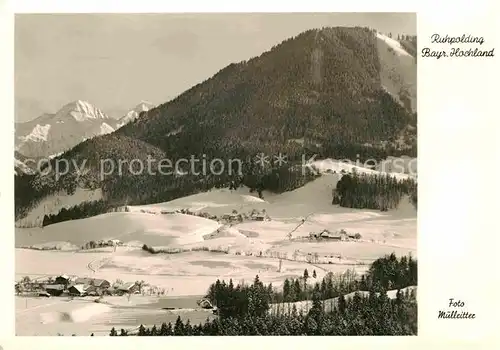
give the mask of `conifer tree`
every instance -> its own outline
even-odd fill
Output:
[[[290,301],[297,301],[302,300],[302,296],[303,294],[301,285],[298,278],[294,280],[293,289],[293,300]]]
[[[185,335],[184,330],[184,325],[180,317],[181,316],[178,316],[175,323],[173,331],[174,335],[178,336],[182,336]]]
[[[288,302],[292,300],[290,300],[291,292],[291,288],[290,281],[286,278],[283,285],[283,296],[284,302]]]

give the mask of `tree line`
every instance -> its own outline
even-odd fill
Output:
[[[102,214],[108,212],[114,208],[109,205],[109,203],[103,200],[94,200],[96,201],[84,202],[69,208],[63,208],[56,214],[49,214],[44,216],[42,226],[44,227],[53,224],[70,220],[74,220],[79,219],[86,218]]]
[[[273,336],[346,336],[375,335],[417,335],[418,330],[417,303],[415,294],[398,291],[396,299],[389,299],[386,293],[377,294],[373,291],[367,296],[356,293],[352,299],[346,300],[343,296],[339,297],[339,302],[332,312],[325,312],[321,304],[321,300],[315,297],[311,310],[307,313],[293,311],[289,314],[254,316],[247,315],[239,318],[217,318],[213,320],[207,319],[204,324],[192,325],[189,320],[183,321],[179,316],[174,324],[170,323],[164,323],[159,327],[146,328],[141,324],[137,336],[238,336],[242,335]],[[118,336],[117,331],[113,327],[110,336]],[[119,335],[125,336],[129,335],[122,329]]]
[[[273,289],[272,284],[264,285],[257,275],[251,285],[240,284],[234,285],[232,281],[227,282],[218,280],[209,287],[206,297],[216,306],[217,318],[198,325],[192,325],[189,320],[185,321],[178,317],[174,325],[165,323],[158,327],[147,328],[140,325],[138,336],[199,335],[413,335],[417,334],[417,305],[414,291],[401,291],[405,287],[417,285],[417,261],[410,256],[404,256],[398,259],[394,254],[373,261],[365,277],[360,280],[353,278],[352,273],[335,278],[331,273],[324,277],[321,282],[307,284],[311,277],[306,269],[301,278],[286,280],[281,290]],[[302,300],[312,300],[312,307],[308,312],[298,311],[295,304],[289,312],[269,313],[271,303],[293,302]],[[328,298],[338,298],[331,310],[326,309],[324,303]],[[392,300],[387,297],[388,289],[397,289],[396,299]],[[109,335],[115,336],[119,334],[113,327]],[[352,298],[346,298],[345,295],[356,291]],[[125,337],[128,333],[122,330],[120,334]],[[358,291],[368,291],[367,295]]]
[[[365,209],[377,209],[382,211],[397,208],[403,196],[408,195],[413,204],[416,206],[417,188],[417,182],[411,178],[400,180],[390,175],[367,174],[365,173],[359,174],[355,171],[351,174],[345,174],[338,182],[332,194],[333,195],[332,204],[350,208]]]

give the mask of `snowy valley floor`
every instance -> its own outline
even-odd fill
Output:
[[[353,270],[361,274],[365,272],[371,262],[387,254],[417,256],[417,226],[416,212],[408,201],[403,200],[399,208],[385,213],[368,210],[353,210],[331,205],[331,188],[336,183],[327,176],[323,176],[301,188],[281,195],[264,194],[265,201],[250,195],[245,188],[236,191],[216,190],[161,204],[130,208],[130,212],[103,214],[92,218],[69,221],[48,226],[42,229],[16,229],[16,281],[27,275],[32,278],[64,274],[82,277],[89,276],[106,279],[112,283],[118,279],[131,282],[143,280],[148,284],[166,289],[166,296],[156,297],[133,295],[129,301],[126,297],[104,297],[105,303],[94,303],[92,298],[70,300],[66,297],[54,297],[46,299],[16,297],[16,331],[18,335],[97,334],[108,334],[111,327],[129,329],[139,324],[156,324],[175,320],[178,314],[194,323],[201,322],[212,315],[209,311],[197,309],[196,300],[207,291],[209,285],[219,279],[250,282],[258,275],[263,282],[280,286],[286,278],[301,276],[306,268],[309,272],[316,271],[318,282],[326,273]],[[187,214],[160,214],[166,210],[175,210],[180,208],[220,215],[236,210],[240,213],[265,209],[272,221],[254,221],[225,225],[213,220]],[[311,232],[320,232],[325,229],[335,231],[342,229],[349,233],[359,233],[362,237],[356,241],[318,241],[306,239]],[[118,239],[125,243],[115,251],[111,247],[84,251],[75,249],[91,240]],[[152,254],[141,249],[143,243],[156,248],[180,248],[186,252],[172,254]],[[33,250],[25,247],[58,245],[64,250]],[[183,310],[162,310],[162,307],[179,307]],[[212,251],[225,249],[226,253]]]

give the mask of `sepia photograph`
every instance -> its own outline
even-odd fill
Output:
[[[417,13],[324,12],[320,13],[70,13],[18,14],[14,15],[14,134],[15,282],[15,330],[16,336],[418,336],[417,173]]]

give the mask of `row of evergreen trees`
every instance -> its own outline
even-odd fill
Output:
[[[338,182],[333,192],[333,197],[332,204],[338,204],[343,207],[362,209],[377,209],[382,211],[397,208],[403,196],[408,195],[415,205],[416,201],[416,194],[417,182],[411,178],[403,180],[399,180],[392,176],[386,175],[367,174],[365,173],[359,174],[354,171],[353,173],[344,175]]]
[[[265,287],[257,275],[252,285],[239,284],[235,287],[231,279],[228,283],[218,280],[210,286],[206,297],[214,304],[217,309],[219,318],[235,318],[243,315],[247,315],[255,317],[263,316],[268,310],[273,296],[273,289],[271,284]]]
[[[188,320],[184,322],[179,316],[174,325],[165,323],[159,328],[155,326],[149,329],[141,325],[138,336],[199,335],[411,335],[417,333],[417,305],[414,291],[400,291],[405,287],[417,285],[417,261],[410,256],[398,258],[392,254],[376,260],[371,266],[365,278],[355,279],[352,273],[335,276],[329,273],[320,283],[308,284],[309,273],[306,269],[302,278],[287,280],[284,285],[282,291],[274,289],[271,284],[265,286],[257,276],[251,285],[239,284],[235,286],[231,279],[228,283],[218,280],[210,286],[206,297],[217,306],[217,318],[213,320],[208,319],[204,324],[192,325]],[[312,308],[306,313],[298,312],[295,305],[287,312],[270,313],[270,303],[312,300]],[[388,289],[398,289],[395,300],[388,299],[387,293]],[[339,297],[329,310],[325,307],[327,299]],[[351,299],[343,296],[356,290],[368,291],[367,295],[357,291]],[[111,329],[111,335],[118,335],[115,329]],[[123,329],[120,335],[127,335]]]
[[[112,208],[109,203],[103,200],[98,200],[94,201],[88,202],[83,202],[78,205],[68,208],[62,208],[57,214],[53,214],[45,215],[43,221],[42,226],[44,227],[53,224],[70,220],[80,219],[94,216],[110,211]]]
[[[316,271],[313,270],[312,278],[306,268],[302,277],[298,278],[285,279],[283,286],[282,291],[275,291],[273,298],[273,303],[286,303],[307,300],[312,300],[314,295],[316,286],[319,290],[320,296],[322,300],[333,298],[359,290],[363,290],[361,281],[366,280],[363,274],[360,281],[354,271],[349,270],[340,274],[329,273],[318,282],[311,283],[312,279],[316,282]]]
[[[220,318],[211,320],[207,319],[204,324],[192,325],[189,320],[183,322],[179,315],[174,325],[165,323],[158,327],[147,328],[142,325],[139,327],[138,336],[230,336],[249,335],[272,336],[348,336],[371,335],[417,335],[417,303],[415,294],[398,291],[396,298],[391,300],[385,293],[378,294],[373,292],[366,296],[356,293],[351,300],[340,297],[338,305],[332,312],[324,312],[321,300],[315,297],[312,308],[306,314],[301,312],[293,311],[289,314],[254,316],[247,315],[239,318]],[[110,336],[118,336],[117,331],[113,327]],[[127,332],[122,329],[119,336],[128,336]]]
[[[307,269],[301,278],[297,278],[285,279],[283,286],[282,291],[274,290],[271,298],[273,303],[294,302],[305,300],[312,300],[314,293],[314,288],[318,286],[320,295],[322,300],[334,298],[357,291],[365,291],[376,290],[374,291],[401,289],[410,286],[417,285],[417,262],[411,255],[402,257],[398,259],[395,254],[391,254],[378,259],[372,263],[367,273],[363,275],[359,278],[354,271],[349,270],[341,274],[328,273],[321,281],[316,283],[316,271],[314,270],[311,278]],[[313,280],[314,278],[314,283],[307,283]]]
[[[267,312],[270,303],[294,302],[313,299],[316,287],[321,300],[328,299],[351,293],[358,290],[363,291],[372,291],[380,292],[393,289],[400,289],[410,286],[417,285],[417,262],[410,256],[404,256],[398,259],[394,253],[376,260],[372,263],[367,273],[360,278],[352,271],[347,271],[342,274],[328,273],[320,282],[308,283],[317,276],[314,269],[311,279],[307,268],[301,278],[286,279],[281,290],[273,288],[272,284],[265,286],[257,276],[251,285],[239,284],[235,286],[232,280],[228,282],[218,280],[209,287],[206,297],[216,306],[220,317],[238,317],[238,315],[251,315],[258,316]]]

